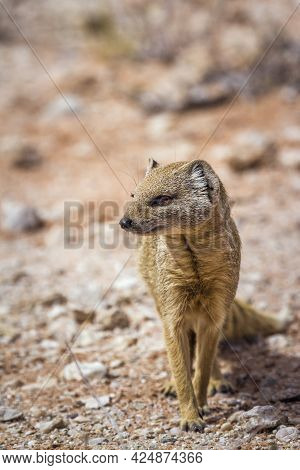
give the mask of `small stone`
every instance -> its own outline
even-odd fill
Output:
[[[165,435],[161,436],[160,441],[162,443],[172,443],[177,439],[173,436],[169,436],[171,435],[163,434]]]
[[[117,310],[103,318],[102,322],[102,326],[103,330],[112,330],[116,328],[122,328],[120,329],[128,328],[130,325],[130,321],[128,315],[124,312],[120,310]]]
[[[272,387],[277,384],[277,380],[273,377],[269,376],[266,376],[263,380],[262,378],[261,384],[262,386],[267,388]]]
[[[282,165],[288,168],[294,168],[300,170],[300,148],[288,148],[286,149],[282,149],[279,155],[279,160]]]
[[[41,341],[40,345],[43,349],[47,350],[51,349],[55,349],[59,347],[59,343],[58,342],[53,340],[48,340],[46,339]]]
[[[121,277],[116,281],[114,285],[114,289],[124,292],[132,291],[137,288],[138,284],[138,280],[137,276],[131,275],[130,273],[125,277],[126,276]],[[128,301],[131,300],[129,299],[131,298],[126,295]]]
[[[19,419],[23,417],[23,413],[15,409],[7,407],[0,407],[0,420],[1,422],[5,422]]]
[[[58,292],[56,292],[44,298],[41,303],[43,306],[48,308],[54,305],[60,304],[58,305],[66,304],[68,300],[64,295]]]
[[[59,341],[63,343],[71,341],[74,336],[78,332],[78,328],[74,320],[66,315],[60,315],[53,320],[52,320],[48,328],[49,333],[54,336]]]
[[[232,97],[234,90],[225,80],[219,80],[215,82],[204,83],[194,86],[188,91],[184,99],[182,107],[183,109],[204,108],[219,105],[224,103]]]
[[[43,227],[44,223],[37,211],[34,207],[27,206],[23,204],[10,201],[4,201],[2,204],[2,221],[1,225],[4,230],[8,232],[13,232],[17,233],[24,232],[29,232],[37,230]]]
[[[118,438],[121,439],[128,439],[130,436],[131,435],[127,432],[126,431],[118,433]]]
[[[170,429],[170,434],[173,436],[179,436],[177,435],[181,434],[181,429],[178,427],[174,427]]]
[[[74,438],[76,437],[80,437],[81,433],[82,434],[80,429],[74,428],[70,428],[72,429],[69,429],[67,433],[68,435],[69,436]]]
[[[144,429],[141,429],[138,433],[141,437],[145,439],[146,438],[152,438],[154,437],[154,433],[153,429],[146,428],[142,428]]]
[[[101,445],[106,442],[106,439],[104,438],[91,438],[90,440],[89,438],[88,445],[92,446],[96,446]]]
[[[298,126],[290,126],[285,128],[284,127],[282,134],[283,138],[289,143],[291,144],[300,143],[300,127]]]
[[[288,344],[288,340],[286,336],[282,334],[276,334],[269,336],[266,340],[266,342],[269,348],[273,350],[277,350],[285,348]]]
[[[81,400],[85,403],[85,407],[88,409],[97,409],[102,407],[107,406],[110,404],[111,400],[109,395],[103,395],[105,396],[91,397]]]
[[[226,422],[222,424],[220,429],[222,430],[220,431],[230,431],[232,428],[232,424],[228,422]]]
[[[16,378],[6,383],[6,386],[8,386],[12,388],[18,388],[24,386],[24,382],[20,379],[18,378]]]
[[[76,340],[76,346],[81,347],[86,347],[96,343],[99,338],[99,333],[94,330],[94,328],[90,327],[85,327],[80,333]]]
[[[226,67],[241,70],[252,66],[252,65],[262,53],[262,42],[260,32],[251,27],[246,24],[235,22],[228,24],[225,29],[221,29],[217,37],[216,46],[222,64],[226,64]]]
[[[233,170],[237,172],[240,172],[265,165],[270,165],[275,161],[277,154],[276,144],[267,136],[257,131],[249,130],[238,134],[230,149],[231,153],[227,159],[228,163]]]
[[[30,409],[30,413],[33,417],[38,418],[43,417],[41,416],[45,415],[45,411],[42,409],[36,406],[34,406]]]
[[[156,116],[149,119],[147,126],[147,132],[149,136],[156,139],[166,134],[166,133],[169,129],[171,124],[171,118],[169,114],[165,113]]]
[[[37,442],[36,440],[32,440],[27,442],[27,446],[30,448],[34,447],[37,443]]]
[[[88,378],[98,377],[100,379],[106,376],[108,371],[106,366],[100,362],[78,362],[77,364],[73,362],[65,366],[63,370],[63,375],[66,380],[82,380],[82,376],[77,367],[79,367],[83,375]]]
[[[209,157],[213,160],[223,161],[227,161],[231,156],[232,152],[230,146],[225,144],[217,144],[213,146],[209,152]]]
[[[220,445],[225,447],[226,446],[228,445],[228,439],[226,439],[226,438],[222,436],[221,438],[220,436],[219,443]]]
[[[53,320],[57,318],[62,315],[66,315],[67,313],[67,309],[65,306],[58,304],[54,304],[50,309],[47,314],[48,318],[51,320]]]
[[[231,423],[238,422],[242,416],[244,412],[242,411],[237,411],[231,415],[228,419],[228,422]]]
[[[80,423],[87,423],[89,420],[89,418],[85,416],[79,415],[75,418],[74,417],[74,421]],[[101,427],[102,429],[102,424]]]
[[[0,337],[4,337],[7,342],[11,342],[18,338],[19,336],[17,330],[11,327],[5,323],[4,322],[0,322]]]
[[[274,406],[268,405],[265,406],[256,406],[250,410],[242,413],[238,417],[238,421],[245,425],[245,428],[248,433],[257,433],[267,429],[273,429],[283,423],[283,417],[280,416]]]
[[[117,359],[112,361],[111,361],[109,365],[111,369],[122,367],[124,365],[124,361]]]
[[[55,429],[62,429],[67,427],[67,425],[65,421],[60,417],[57,417],[50,421],[42,422],[37,424],[36,428],[41,432],[46,434],[49,433]]]
[[[145,403],[141,402],[137,402],[133,404],[135,409],[138,410],[142,410],[146,407]]]
[[[82,109],[82,103],[80,99],[75,96],[70,94],[63,97],[59,95],[52,101],[48,104],[43,114],[43,118],[47,121],[51,121],[61,116],[70,115],[74,112],[79,113]]]
[[[275,436],[279,441],[286,443],[297,439],[299,435],[299,432],[297,428],[293,427],[281,427],[277,432]]]
[[[138,339],[138,338],[131,335],[126,337],[122,336],[115,336],[110,343],[111,349],[113,349],[116,351],[123,351],[132,346],[133,346],[137,343]],[[131,378],[135,378],[135,374],[134,370],[131,369],[129,373]]]
[[[178,108],[178,105],[171,100],[165,100],[156,92],[146,91],[141,93],[138,97],[138,101],[142,108],[148,113],[154,113],[173,110]]]
[[[26,170],[31,170],[40,166],[42,162],[42,158],[36,148],[30,145],[25,145],[25,146],[20,149],[19,148],[18,154],[13,163],[13,166],[19,169]]]
[[[87,322],[91,323],[94,321],[95,317],[95,311],[91,310],[86,310],[75,308],[73,310],[74,319],[75,319],[77,323],[81,324]]]

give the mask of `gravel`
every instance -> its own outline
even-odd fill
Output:
[[[94,361],[96,362],[73,362],[65,366],[63,372],[64,379],[69,381],[72,380],[78,380],[76,381],[82,380],[82,375],[88,378],[96,377],[100,379],[105,377],[107,375],[108,369],[103,363]]]
[[[42,433],[48,434],[49,433],[56,429],[62,429],[67,427],[67,423],[65,421],[62,417],[57,417],[52,420],[48,421],[40,422],[36,425],[37,429]]]
[[[298,439],[299,437],[299,432],[297,428],[293,427],[282,427],[276,432],[275,437],[280,441],[285,443],[289,443],[290,441],[294,441]]]
[[[0,407],[0,421],[4,422],[11,421],[19,419],[23,417],[23,413],[16,409],[11,408],[7,407]]]

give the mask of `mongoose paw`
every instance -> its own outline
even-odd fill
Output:
[[[199,412],[202,417],[210,414],[211,410],[208,405],[202,405],[204,406],[199,406]]]
[[[171,381],[167,381],[163,386],[161,390],[164,395],[167,396],[173,397],[175,398],[177,394],[176,393],[175,385],[173,381],[169,380]]]
[[[233,387],[229,381],[224,378],[218,380],[212,379],[210,380],[208,388],[208,396],[212,396],[216,394],[217,393],[231,393],[234,391]]]
[[[182,419],[180,425],[181,429],[185,431],[200,432],[202,432],[205,426],[205,423],[200,417],[192,420],[190,420]]]

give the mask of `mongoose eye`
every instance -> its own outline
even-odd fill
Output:
[[[135,196],[133,192],[132,194],[131,192],[130,197],[134,198]]]
[[[161,206],[165,206],[171,203],[174,198],[174,197],[167,195],[161,195],[154,198],[150,201],[150,206],[152,207]]]

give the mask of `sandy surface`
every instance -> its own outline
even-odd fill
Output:
[[[287,162],[286,152],[300,152],[300,97],[284,87],[277,88],[255,99],[240,98],[234,105],[206,147],[202,148],[228,109],[228,104],[185,112],[166,112],[148,115],[132,95],[135,89],[170,73],[170,66],[156,60],[143,62],[122,60],[108,62],[100,58],[89,43],[66,41],[61,45],[54,34],[53,42],[32,41],[40,59],[55,82],[51,80],[28,46],[20,38],[0,45],[1,59],[6,67],[1,72],[0,130],[2,134],[0,167],[2,207],[11,202],[35,207],[45,222],[44,228],[32,233],[19,233],[2,228],[0,243],[0,328],[1,406],[16,409],[23,414],[18,418],[0,423],[2,449],[53,449],[97,448],[120,449],[223,448],[256,449],[299,448],[298,438],[284,441],[275,436],[281,426],[299,428],[299,227],[299,169],[296,164]],[[136,180],[141,179],[149,155],[163,163],[200,157],[208,160],[220,175],[233,202],[233,213],[241,234],[243,246],[239,295],[259,307],[276,313],[288,309],[294,319],[285,333],[267,338],[220,347],[221,366],[236,387],[233,395],[218,394],[210,399],[211,413],[206,419],[207,427],[202,434],[183,433],[178,428],[177,400],[164,397],[160,390],[169,373],[159,320],[152,301],[137,273],[134,249],[126,247],[117,223]],[[269,136],[276,149],[271,161],[240,173],[233,170],[224,157],[224,146],[232,146],[235,135],[244,130],[255,130]],[[234,412],[251,409],[256,406],[272,405],[281,420],[273,427],[258,432],[248,432],[239,421],[223,426]],[[79,201],[84,209],[82,247],[66,246],[64,238],[64,201]],[[65,365],[75,359],[81,362],[100,362],[108,368],[103,376],[97,374],[87,380],[67,380],[63,373]],[[15,165],[26,145],[34,148],[39,157],[39,163],[27,171]],[[96,409],[87,407],[86,398],[106,396],[107,405]],[[76,116],[64,105],[56,107],[60,89],[76,111]],[[104,325],[118,311],[126,326],[111,325],[108,330]],[[44,432],[39,424],[58,418],[62,420],[51,432]],[[95,312],[78,336],[81,318]],[[113,241],[113,247],[103,245],[104,236]],[[108,213],[103,203],[109,201]]]

